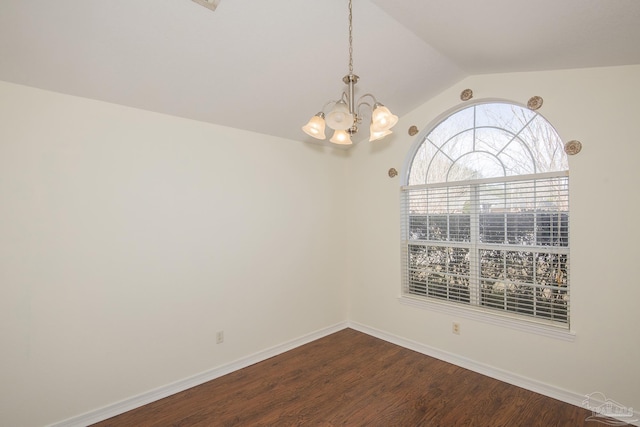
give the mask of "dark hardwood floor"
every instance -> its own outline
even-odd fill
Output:
[[[558,401],[421,354],[350,329],[346,329],[275,357],[94,425],[98,427],[119,426],[382,426],[595,426],[603,424],[584,421],[592,414],[588,410]]]

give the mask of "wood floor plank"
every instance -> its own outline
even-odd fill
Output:
[[[534,393],[395,345],[350,329],[346,329],[277,356],[177,394],[96,424],[93,427],[148,426],[316,426],[543,426],[585,426],[590,411]]]

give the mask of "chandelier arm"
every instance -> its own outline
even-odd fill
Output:
[[[362,118],[362,114],[360,112],[361,107],[364,105],[366,105],[371,111],[373,110],[372,105],[367,102],[361,101],[362,99],[362,97],[360,97],[357,104],[357,115],[360,120]]]
[[[373,99],[374,103],[374,104],[378,103],[378,102],[374,95],[370,93],[366,93],[359,97],[358,101],[358,105],[363,103],[365,103],[361,101],[366,97],[369,97]]]

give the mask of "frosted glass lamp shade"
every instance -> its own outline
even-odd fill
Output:
[[[352,127],[354,123],[354,116],[349,110],[348,106],[343,100],[337,102],[331,112],[327,114],[326,121],[327,125],[331,128],[335,130],[340,130],[344,131]]]
[[[351,145],[352,143],[350,136],[345,130],[336,130],[330,140],[330,142],[341,145]]]
[[[372,114],[372,120],[371,129],[378,131],[388,130],[394,126],[398,121],[398,117],[394,115],[382,104],[376,103],[375,107]]]
[[[378,131],[374,129],[373,124],[370,127],[370,135],[369,142],[375,141],[383,138],[388,135],[392,133],[392,131],[388,129],[378,130]]]
[[[325,125],[324,114],[321,112],[311,118],[307,124],[301,128],[307,134],[317,139],[323,140],[326,138],[325,133]]]

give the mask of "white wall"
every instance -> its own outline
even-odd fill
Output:
[[[352,153],[349,181],[353,183],[351,200],[350,249],[351,261],[350,320],[393,335],[560,389],[582,395],[598,391],[628,407],[640,408],[640,282],[637,257],[640,238],[640,223],[638,219],[640,175],[640,143],[638,128],[640,113],[640,66],[476,76],[466,79],[402,118],[392,140],[360,145]],[[583,143],[583,152],[570,157],[571,207],[571,325],[576,334],[575,342],[568,342],[399,304],[400,291],[399,176],[391,180],[387,175],[388,168],[402,169],[405,158],[416,138],[408,136],[407,129],[414,124],[421,130],[442,113],[460,104],[460,92],[468,87],[474,90],[474,99],[501,98],[525,104],[530,97],[537,95],[545,100],[539,111],[554,125],[564,141],[576,139]],[[461,322],[461,336],[453,335],[450,328],[454,320]]]
[[[0,82],[0,405],[2,425],[39,426],[72,417],[222,365],[350,318],[354,322],[580,395],[598,391],[628,407],[640,408],[640,315],[636,307],[640,297],[636,255],[640,232],[637,218],[640,147],[636,123],[640,114],[640,66],[478,76],[466,79],[402,118],[392,139],[359,145],[347,153],[246,132]],[[571,239],[572,327],[576,333],[575,342],[566,342],[399,304],[400,285],[399,179],[386,175],[391,166],[400,171],[414,139],[406,134],[411,124],[422,129],[443,112],[459,104],[459,93],[468,87],[474,90],[475,98],[501,98],[524,103],[534,94],[545,98],[541,113],[554,124],[563,140],[578,139],[585,145],[581,153],[571,158]],[[595,226],[614,212],[615,217],[606,230]],[[462,335],[451,334],[451,321],[461,322]],[[225,330],[225,344],[215,345],[215,332]]]
[[[336,249],[345,246],[346,227],[343,220],[344,188],[347,161],[343,152],[327,150],[305,144],[0,82],[0,343],[0,424],[8,426],[38,426],[66,419],[228,363],[347,319],[346,258]],[[224,329],[225,343],[215,345],[215,334]]]

